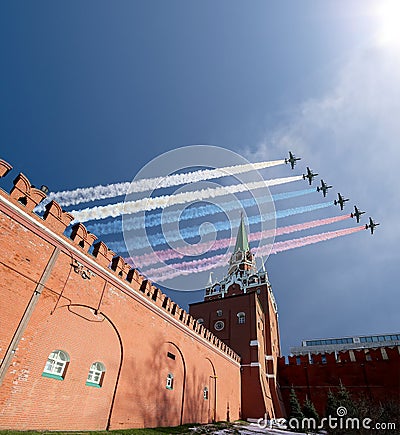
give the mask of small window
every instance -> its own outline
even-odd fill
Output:
[[[322,355],[321,358],[322,364],[326,364],[327,362],[326,356],[324,355]]]
[[[166,388],[170,390],[173,390],[174,378],[173,374],[169,373],[167,376],[166,383]]]
[[[203,396],[204,400],[208,400],[208,388],[206,387],[204,387],[203,392]]]
[[[172,352],[167,352],[167,357],[173,359],[174,361],[176,357],[175,354],[171,353]]]
[[[91,365],[86,382],[86,385],[89,386],[100,388],[102,385],[103,380],[105,372],[105,366],[100,362],[96,362]]]
[[[200,324],[204,324],[204,319],[203,318],[199,318],[198,320],[197,318],[197,323]]]
[[[56,379],[63,380],[64,379],[68,364],[70,360],[69,355],[65,352],[61,350],[54,350],[49,356],[42,374],[42,376]]]
[[[223,314],[222,310],[217,310],[217,312],[216,312],[218,317],[222,317],[222,313]]]
[[[244,312],[241,312],[237,313],[238,320],[238,324],[244,324],[246,319],[245,314]]]

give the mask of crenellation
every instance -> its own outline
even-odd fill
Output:
[[[12,169],[13,167],[7,162],[1,159],[0,160],[0,178],[2,178],[6,176]]]
[[[284,356],[278,358],[278,365],[283,367],[286,366],[294,366],[298,365],[305,366],[313,366],[322,365],[326,367],[340,363],[363,363],[372,361],[395,360],[400,360],[400,352],[398,347],[378,347],[380,348],[358,349],[354,349],[338,352],[322,353],[306,355],[293,356],[289,356],[287,362]]]
[[[116,256],[112,259],[111,264],[111,270],[113,270],[121,279],[126,280],[128,274],[131,268],[129,264],[125,262],[124,258],[120,256]]]
[[[71,223],[74,218],[69,212],[63,211],[61,207],[56,201],[53,200],[45,206],[45,211],[43,217],[44,220],[51,230],[58,234],[63,234],[68,225]]]
[[[180,309],[179,318],[179,320],[183,323],[185,323],[187,313],[184,309]]]
[[[130,268],[128,272],[126,278],[126,279],[129,283],[134,284],[140,286],[143,281],[145,278],[141,275],[139,273],[136,268]]]
[[[169,306],[169,297],[165,295],[164,296],[162,304],[162,308],[165,308],[163,309],[168,310]]]
[[[70,237],[74,244],[80,247],[84,252],[88,252],[89,249],[97,239],[97,236],[87,231],[86,226],[81,223],[77,223],[72,226],[72,232]]]
[[[156,301],[157,300],[158,292],[159,294],[159,289],[157,287],[153,286],[151,288],[151,292],[150,296],[153,301]]]
[[[27,210],[31,211],[42,201],[46,198],[46,194],[42,190],[35,188],[24,174],[20,173],[14,180],[13,183],[14,185],[10,193],[10,197],[21,204],[24,205]]]
[[[93,244],[93,255],[101,266],[105,268],[108,268],[112,260],[112,259],[115,255],[115,253],[109,249],[105,243],[101,241],[98,241]]]

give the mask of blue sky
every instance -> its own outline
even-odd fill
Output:
[[[283,167],[269,172],[275,176],[299,175],[307,165],[314,169],[338,191],[351,198],[347,211],[355,204],[382,223],[372,238],[366,232],[270,256],[267,267],[280,310],[280,326],[284,353],[301,339],[399,331],[399,301],[397,268],[399,263],[399,177],[398,173],[400,125],[400,41],[382,42],[380,37],[384,23],[377,10],[378,1],[170,1],[75,2],[18,2],[4,1],[0,3],[0,143],[1,157],[26,174],[35,185],[46,184],[54,191],[131,180],[145,164],[163,152],[191,144],[217,145],[239,153],[251,161],[281,159],[290,149],[303,158],[295,172]],[[201,293],[186,295],[175,293],[172,297],[183,304],[201,299]],[[337,209],[309,215],[310,220],[337,214]],[[321,199],[316,193],[311,202]],[[10,179],[2,184],[9,187]],[[300,182],[298,189],[307,187]]]

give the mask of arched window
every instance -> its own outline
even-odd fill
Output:
[[[169,373],[167,376],[166,383],[166,388],[172,390],[173,388],[174,378],[173,374]]]
[[[240,324],[244,324],[245,322],[245,316],[246,316],[244,312],[239,312],[238,314],[237,312],[238,322]]]
[[[70,360],[69,355],[65,351],[59,350],[54,350],[49,356],[46,363],[43,371],[42,376],[56,379],[63,380],[65,376],[68,365]]]
[[[88,375],[86,382],[86,385],[95,387],[99,388],[103,385],[102,384],[104,378],[105,370],[105,365],[100,362],[96,362],[91,365],[91,366],[89,370]]]
[[[198,324],[204,324],[204,319],[202,318],[198,318],[197,321]]]

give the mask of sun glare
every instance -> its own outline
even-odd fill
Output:
[[[383,0],[378,2],[376,13],[377,18],[379,21],[378,43],[389,46],[390,45],[400,47],[400,0]]]

